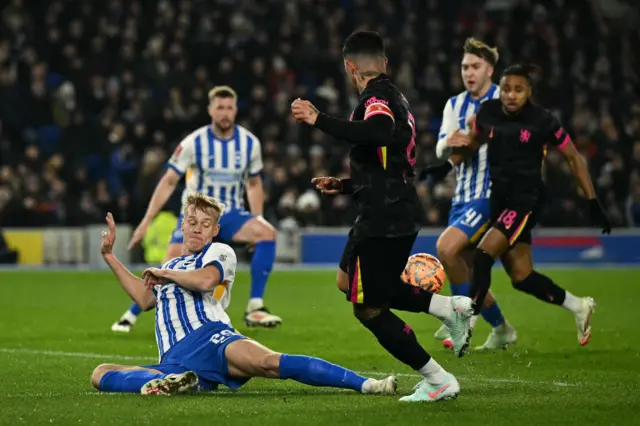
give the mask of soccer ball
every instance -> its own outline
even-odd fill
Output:
[[[439,293],[444,284],[445,278],[444,268],[440,261],[434,256],[427,253],[418,253],[409,257],[407,264],[401,276],[404,281],[414,286],[420,287],[425,290],[435,293]]]

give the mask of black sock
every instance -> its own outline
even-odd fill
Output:
[[[534,270],[523,280],[512,284],[514,288],[531,295],[542,301],[553,304],[559,305],[563,305],[566,295],[566,291],[553,282],[550,278],[545,275],[541,274]]]
[[[488,292],[491,282],[491,270],[495,261],[492,256],[483,250],[479,248],[475,250],[473,260],[473,269],[472,280],[469,295],[474,301],[474,314],[479,314],[483,307],[485,298]]]
[[[382,313],[372,318],[366,319],[360,319],[361,323],[373,333],[383,347],[393,356],[397,359],[415,370],[419,370],[428,363],[431,358],[429,354],[420,346],[414,333],[410,326],[405,323],[397,316],[386,308]]]
[[[428,313],[433,293],[416,286],[411,285],[401,280],[396,287],[394,294],[391,296],[389,304],[392,309],[418,313]]]

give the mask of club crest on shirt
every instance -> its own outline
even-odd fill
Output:
[[[227,256],[224,254],[220,254],[219,259],[222,263],[223,262],[226,260]]]
[[[529,142],[531,134],[529,130],[525,129],[521,129],[523,130],[520,130],[520,141],[521,143],[525,143]]]

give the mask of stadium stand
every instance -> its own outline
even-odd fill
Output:
[[[463,90],[458,67],[463,39],[472,34],[500,48],[500,69],[516,59],[536,63],[542,68],[536,92],[537,100],[559,114],[587,159],[601,198],[616,226],[640,226],[640,82],[638,56],[640,29],[631,24],[638,11],[622,1],[488,1],[483,9],[478,1],[344,0],[309,1],[249,0],[107,0],[100,2],[61,0],[11,0],[0,13],[0,227],[100,224],[106,211],[113,211],[117,222],[138,223],[168,156],[184,134],[208,121],[206,110],[207,91],[214,85],[229,84],[239,92],[240,122],[262,139],[267,203],[264,215],[274,224],[339,226],[352,224],[353,214],[346,197],[323,198],[309,185],[312,175],[348,175],[347,147],[292,122],[288,105],[297,96],[309,98],[322,110],[347,117],[356,101],[343,76],[340,50],[342,40],[356,28],[376,29],[387,38],[392,76],[413,105],[418,125],[420,165],[435,161],[434,150],[441,112],[448,97]],[[586,226],[585,212],[559,156],[552,152],[547,156],[548,206],[540,223],[544,226]],[[419,187],[432,226],[444,226],[453,186],[451,181],[431,187],[423,184]]]

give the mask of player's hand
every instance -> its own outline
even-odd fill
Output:
[[[418,176],[418,180],[422,181],[426,180],[431,176],[434,182],[438,182],[444,179],[449,173],[453,169],[453,165],[449,160],[444,163],[436,166],[430,166],[423,169]]]
[[[108,212],[105,219],[108,226],[108,231],[102,231],[102,238],[101,251],[104,255],[112,252],[112,248],[114,244],[116,239],[115,228],[115,223],[112,214]]]
[[[310,125],[314,126],[320,111],[309,101],[298,98],[291,105],[291,109],[293,117],[298,121],[303,122]]]
[[[465,147],[469,146],[471,142],[469,135],[460,132],[459,128],[447,137],[447,145],[452,148]]]
[[[311,180],[312,183],[316,185],[316,189],[320,190],[323,194],[332,195],[340,194],[342,190],[342,183],[340,179],[333,177],[316,177]]]
[[[157,285],[162,285],[166,284],[169,280],[165,277],[165,271],[162,269],[152,267],[144,270],[142,274],[142,278],[144,281],[147,289],[151,289]]]
[[[466,125],[468,129],[472,130],[474,128],[476,117],[475,113],[474,115],[470,116],[466,121]]]
[[[589,216],[591,223],[598,226],[602,228],[602,234],[611,234],[611,224],[609,219],[606,213],[599,202],[597,198],[589,200]]]
[[[128,245],[128,250],[130,250],[138,244],[144,237],[150,224],[150,223],[143,219],[133,232],[131,239]]]

